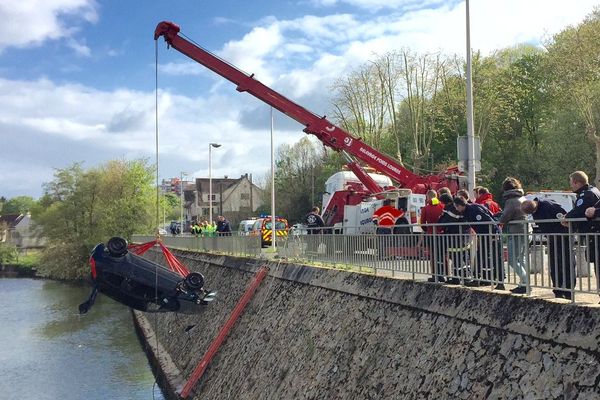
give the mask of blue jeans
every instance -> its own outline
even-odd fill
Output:
[[[508,239],[508,262],[510,266],[520,278],[520,286],[524,286],[528,284],[528,275],[526,269],[526,259],[525,261],[526,253],[527,237],[522,234],[509,234]]]

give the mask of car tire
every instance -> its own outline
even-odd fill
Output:
[[[114,257],[120,257],[125,255],[128,251],[128,245],[127,241],[123,238],[119,237],[113,237],[107,242],[107,247],[110,255]]]
[[[202,274],[196,272],[192,272],[186,276],[185,279],[185,284],[189,289],[193,290],[197,290],[201,289],[204,285],[204,278]]]

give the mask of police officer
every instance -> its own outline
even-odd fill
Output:
[[[474,203],[468,203],[465,198],[458,196],[454,198],[453,202],[457,212],[463,215],[464,221],[473,223],[484,222],[488,222],[488,224],[475,224],[470,227],[478,234],[477,249],[477,262],[476,277],[480,279],[480,284],[485,285],[489,285],[492,279],[499,283],[495,287],[496,290],[505,290],[504,283],[504,274],[501,239],[499,235],[500,231],[498,226],[492,214],[485,206]]]
[[[567,218],[586,218],[586,209],[599,205],[600,200],[600,192],[597,188],[590,185],[587,174],[582,171],[576,171],[569,175],[570,187],[576,195],[576,201],[573,209],[564,216]],[[597,221],[589,220],[587,221],[571,223],[574,230],[587,235],[587,260],[595,264],[596,272],[596,276],[600,275],[600,264],[599,260],[600,254],[600,241],[597,235],[600,230],[600,226]],[[569,221],[563,221],[563,225],[568,227]]]
[[[556,298],[562,298],[571,299],[571,290],[575,284],[575,278],[573,260],[571,256],[571,248],[568,235],[568,228],[558,222],[537,222],[539,233],[547,234],[548,255],[549,267],[552,281],[555,288],[553,291]],[[563,218],[566,212],[559,204],[551,200],[541,200],[536,198],[533,200],[527,200],[521,203],[521,210],[526,214],[531,214],[534,220],[559,220]],[[512,293],[523,293],[525,292],[513,289]]]

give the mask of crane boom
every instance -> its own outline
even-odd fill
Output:
[[[304,133],[315,135],[323,144],[337,151],[345,152],[362,161],[395,181],[402,187],[409,188],[418,193],[423,193],[428,188],[436,188],[440,186],[457,186],[455,169],[446,171],[446,174],[438,175],[420,176],[400,165],[397,161],[366,144],[359,138],[354,137],[322,116],[316,114],[289,99],[255,79],[253,75],[248,75],[222,59],[191,42],[179,35],[180,27],[172,22],[163,21],[157,25],[154,35],[155,40],[163,36],[168,45],[235,84],[238,92],[247,92],[305,126]],[[360,166],[356,161],[351,161],[348,165],[355,174],[372,194],[384,191]],[[448,173],[452,176],[446,183],[446,179]]]

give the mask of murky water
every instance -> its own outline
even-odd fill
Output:
[[[46,399],[50,400],[141,399],[164,399],[154,379],[145,355],[135,333],[129,309],[99,294],[95,305],[87,315],[79,316],[77,306],[89,296],[89,288],[50,281],[26,279],[0,279],[0,399]]]

